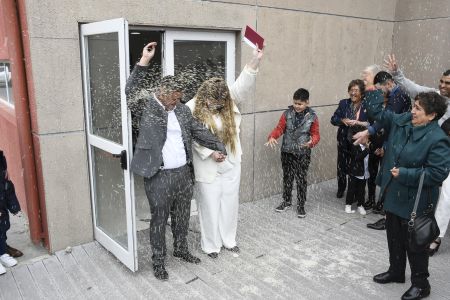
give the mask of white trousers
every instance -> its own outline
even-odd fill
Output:
[[[450,217],[450,176],[448,176],[442,184],[441,191],[436,210],[435,215],[436,220],[440,230],[440,238],[444,237],[449,223]]]
[[[218,173],[214,181],[210,183],[196,182],[196,191],[195,198],[197,201],[201,232],[201,247],[204,252],[208,254],[214,252],[219,253],[222,246],[229,248],[236,246],[236,235],[238,219],[239,193],[241,166],[239,162],[229,170],[221,174]]]

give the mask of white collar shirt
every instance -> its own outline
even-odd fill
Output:
[[[185,147],[183,142],[181,128],[175,113],[175,109],[167,112],[168,116],[167,127],[167,136],[162,150],[163,162],[163,169],[171,169],[178,168],[183,166],[187,163]],[[155,94],[154,97],[159,104],[164,108],[164,106],[158,99]]]

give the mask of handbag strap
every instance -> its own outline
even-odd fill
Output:
[[[414,221],[416,217],[416,213],[422,190],[425,172],[423,171],[422,171],[417,192],[414,206],[413,210],[411,214],[411,218],[409,222],[408,223],[409,226],[412,227],[414,226]]]

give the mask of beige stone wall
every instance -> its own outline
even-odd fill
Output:
[[[450,1],[442,0],[425,1],[415,0],[399,0],[396,9],[396,23],[394,27],[394,34],[393,53],[395,53],[400,66],[408,78],[422,85],[438,88],[438,82],[441,76],[444,71],[450,69]]]
[[[309,182],[317,182],[335,177],[336,144],[335,139],[336,129],[328,123],[339,99],[346,97],[346,90],[349,80],[360,77],[360,71],[367,65],[381,61],[386,54],[391,53],[396,1],[382,0],[373,5],[373,1],[333,0],[293,0],[287,1],[265,0],[196,1],[184,0],[130,0],[126,1],[54,0],[37,1],[27,0],[26,4],[29,33],[31,44],[31,60],[36,94],[38,121],[45,187],[51,251],[92,240],[92,220],[85,136],[79,38],[79,23],[125,17],[131,25],[145,25],[152,26],[240,30],[248,24],[256,28],[267,39],[267,51],[258,76],[255,99],[241,105],[243,119],[241,136],[244,152],[242,167],[241,201],[251,201],[281,192],[281,181],[280,150],[273,151],[263,146],[269,132],[276,124],[282,112],[291,102],[293,92],[301,86],[311,91],[311,104],[319,115],[322,139],[318,147],[314,151],[310,172]],[[251,55],[249,47],[237,44],[237,72]]]

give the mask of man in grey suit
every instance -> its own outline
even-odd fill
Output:
[[[155,93],[150,96],[142,96],[141,91],[144,87],[144,80],[149,64],[155,53],[156,41],[145,46],[140,60],[133,70],[127,82],[126,89],[128,108],[135,114],[141,115],[138,138],[133,159],[131,163],[131,169],[134,173],[144,177],[144,184],[151,211],[150,236],[154,274],[159,280],[168,280],[168,274],[164,266],[164,262],[166,254],[165,231],[169,213],[171,217],[171,227],[174,239],[174,256],[190,263],[200,263],[200,259],[192,255],[188,250],[187,238],[190,213],[190,203],[193,193],[192,144],[193,140],[206,147],[220,152],[226,156],[225,146],[201,124],[193,118],[189,108],[180,103],[183,88],[175,76],[167,76],[163,78]]]

